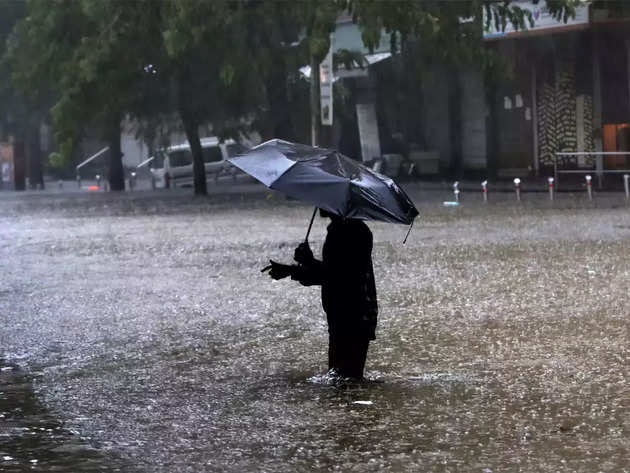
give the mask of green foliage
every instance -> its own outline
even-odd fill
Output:
[[[54,93],[55,101],[51,109],[51,115],[58,143],[64,143],[58,150],[63,159],[57,159],[57,163],[71,163],[74,149],[81,139],[87,126],[104,129],[113,116],[119,116],[131,106],[136,89],[130,86],[140,77],[138,57],[130,46],[132,27],[142,17],[141,2],[100,2],[93,0],[28,0],[28,16],[17,24],[7,54],[7,59],[12,67],[14,84],[35,101],[41,101],[41,94]],[[124,7],[125,16],[120,10]]]
[[[269,135],[297,134],[295,112],[306,110],[306,85],[297,72],[300,66],[323,59],[330,46],[330,34],[340,13],[349,11],[360,27],[365,45],[373,49],[380,43],[383,28],[390,34],[392,47],[397,50],[415,51],[414,60],[406,64],[419,74],[433,61],[457,64],[471,61],[488,70],[500,68],[501,62],[483,47],[482,28],[491,24],[501,28],[509,23],[525,29],[532,20],[529,14],[508,1],[477,0],[459,1],[421,0],[303,0],[292,3],[266,0],[134,0],[28,0],[26,17],[19,22],[8,42],[7,58],[15,84],[21,92],[40,102],[53,93],[55,98],[51,113],[60,148],[56,163],[71,162],[72,150],[83,136],[86,127],[109,128],[113,118],[128,113],[140,120],[147,135],[155,135],[150,129],[177,112],[189,132],[203,123],[212,123],[217,134],[225,137],[245,132],[251,127],[266,129]],[[580,0],[547,0],[553,14],[566,20],[573,12]],[[336,64],[361,63],[362,58],[354,52],[340,51],[334,58]],[[5,0],[0,5],[4,10],[19,2]],[[421,43],[423,48],[413,49],[413,43]]]
[[[401,44],[413,40],[422,44],[422,49],[430,56],[451,63],[474,62],[484,67],[492,66],[488,59],[482,40],[483,27],[488,28],[492,25],[501,30],[511,23],[516,29],[525,29],[533,24],[533,19],[528,11],[509,1],[483,0],[451,1],[429,0],[400,0],[393,2],[384,2],[376,0],[350,0],[347,5],[355,20],[361,26],[363,41],[368,48],[373,49],[379,44],[383,28],[392,36],[392,44],[397,45],[396,37],[400,34]],[[581,0],[549,0],[547,3],[551,13],[557,17],[566,19],[574,13]]]

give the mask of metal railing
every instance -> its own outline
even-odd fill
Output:
[[[149,163],[153,161],[156,158],[153,156],[151,156],[136,166],[136,169],[139,169],[145,166]]]
[[[598,186],[601,190],[603,183],[603,175],[607,173],[615,174],[630,173],[630,169],[604,169],[604,158],[609,157],[630,156],[630,152],[557,152],[554,157],[554,178],[557,189],[559,183],[558,178],[558,174],[587,174],[596,173],[598,180]],[[589,168],[579,169],[558,169],[558,156],[573,157],[580,157],[595,156],[595,164]]]
[[[106,152],[109,150],[109,147],[105,147],[99,151],[82,162],[75,167],[76,176],[76,180],[79,188],[81,187],[81,180],[80,169]],[[100,177],[101,176],[97,175],[97,180],[100,187]]]

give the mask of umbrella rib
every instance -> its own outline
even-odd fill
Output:
[[[271,189],[282,192],[292,197],[332,211],[343,217],[411,224],[418,212],[413,203],[402,189],[398,187],[392,179],[378,173],[358,162],[354,161],[335,150],[311,147],[279,140],[271,140],[258,146],[251,152],[244,153],[234,160],[230,159],[232,163]],[[239,157],[245,158],[241,166]]]

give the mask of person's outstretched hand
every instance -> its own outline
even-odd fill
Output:
[[[301,242],[295,250],[294,255],[294,260],[300,264],[309,265],[315,259],[308,243],[308,242]]]
[[[283,263],[278,263],[272,260],[269,260],[270,264],[261,270],[261,272],[269,271],[269,275],[275,280],[283,279],[291,275],[293,271],[293,267],[289,265],[281,264]]]

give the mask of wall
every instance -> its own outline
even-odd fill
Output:
[[[485,88],[482,73],[470,70],[461,72],[460,78],[461,90],[461,127],[462,157],[464,169],[485,169],[487,165],[486,128],[486,120],[487,112]]]

